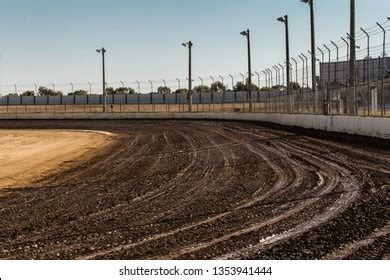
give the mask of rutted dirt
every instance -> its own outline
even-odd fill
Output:
[[[117,136],[110,146],[78,166],[29,184],[32,188],[9,188],[0,190],[0,258],[5,259],[266,259],[329,259],[389,258],[389,214],[390,148],[388,142],[339,135],[288,129],[249,123],[190,121],[87,121],[37,122],[19,121],[15,122],[0,122],[0,128],[12,129],[62,129],[107,131]]]

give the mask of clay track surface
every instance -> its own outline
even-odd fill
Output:
[[[0,255],[1,259],[322,259],[389,259],[389,218],[390,150],[388,142],[360,139],[359,144],[353,143],[355,138],[316,132],[284,130],[277,127],[248,123],[189,121],[90,121],[34,122],[0,122],[0,128],[83,129],[111,132],[117,135],[110,146],[76,168],[51,176],[24,188],[0,189]]]

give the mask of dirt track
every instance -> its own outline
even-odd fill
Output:
[[[6,187],[21,187],[24,185],[28,185],[36,180],[51,174],[53,170],[57,171],[69,168],[84,160],[88,160],[95,150],[102,149],[109,144],[110,138],[114,138],[114,135],[103,132],[56,130],[0,130],[0,189]]]
[[[0,128],[40,128],[87,129],[112,132],[118,135],[112,145],[81,166],[52,176],[34,184],[34,188],[13,188],[0,190],[0,258],[5,259],[208,259],[216,258],[231,259],[326,259],[359,258],[389,259],[389,220],[390,150],[388,142],[365,143],[366,139],[358,138],[359,144],[351,144],[351,137],[314,132],[287,132],[273,127],[247,123],[179,121],[105,121],[35,122],[0,122]]]

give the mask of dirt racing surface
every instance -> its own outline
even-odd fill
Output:
[[[284,130],[274,126],[233,122],[179,121],[23,121],[13,122],[1,121],[0,129],[61,129],[105,131],[116,135],[110,145],[98,151],[94,150],[93,156],[72,168],[56,172],[26,186],[0,188],[0,259],[390,259],[389,232],[390,147],[388,142],[310,131]]]
[[[17,187],[27,185],[35,180],[50,174],[54,171],[58,171],[70,166],[74,165],[77,161],[88,160],[95,150],[101,149],[108,145],[113,135],[105,132],[83,131],[55,130],[0,130],[0,188],[9,187]]]

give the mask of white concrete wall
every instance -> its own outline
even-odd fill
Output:
[[[381,138],[386,139],[390,139],[390,118],[357,117],[353,116],[333,116],[311,115],[285,114],[247,113],[56,113],[45,113],[41,114],[0,114],[0,119],[19,119],[28,120],[41,119],[45,120],[50,119],[184,119],[219,120],[259,121],[299,127],[351,134]]]

